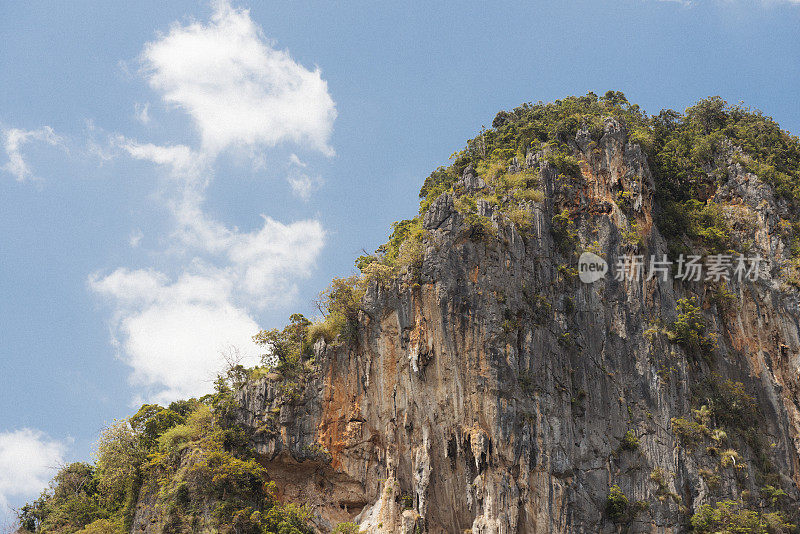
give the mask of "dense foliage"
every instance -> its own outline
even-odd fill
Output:
[[[692,530],[698,534],[781,534],[793,532],[796,526],[786,522],[781,514],[777,512],[761,512],[748,509],[740,502],[728,500],[712,505],[708,504],[701,506],[691,519]]]
[[[449,193],[475,239],[494,239],[498,232],[490,218],[481,214],[480,203],[486,203],[501,215],[500,221],[513,226],[524,236],[532,227],[532,206],[544,200],[537,167],[544,162],[554,167],[565,181],[582,176],[576,137],[581,129],[590,136],[589,151],[594,150],[604,133],[604,119],[614,117],[628,129],[630,141],[639,145],[647,155],[655,181],[656,223],[669,242],[670,258],[694,250],[720,253],[733,249],[743,252],[751,243],[732,239],[733,225],[746,235],[753,225],[747,213],[728,214],[726,206],[711,197],[717,186],[725,179],[728,165],[739,164],[765,181],[796,211],[800,205],[800,141],[759,111],[727,103],[719,97],[706,98],[682,113],[667,109],[650,117],[620,92],[611,90],[599,97],[591,92],[584,96],[566,98],[550,103],[526,103],[512,110],[498,113],[491,125],[451,156],[452,164],[437,168],[426,178],[420,192],[419,215],[393,223],[389,239],[372,254],[361,255],[355,262],[361,276],[335,280],[323,297],[323,320],[312,327],[313,339],[324,338],[330,343],[344,332],[344,339],[354,339],[352,318],[358,307],[339,296],[345,285],[353,295],[362,294],[369,283],[385,285],[402,276],[417,278],[427,242],[422,223],[425,212],[444,193]],[[551,222],[554,242],[561,253],[569,255],[576,251],[577,235],[571,213],[559,207]],[[794,263],[787,268],[787,281],[800,287],[800,221],[781,219],[781,227],[793,248]],[[465,190],[461,179],[466,169],[470,167],[483,184],[478,192]],[[706,352],[714,345],[710,335],[691,337],[679,341],[698,346]],[[638,242],[635,220],[622,237],[625,242]],[[617,204],[625,211],[630,192],[621,191]]]
[[[695,299],[682,298],[677,300],[677,318],[670,333],[670,338],[676,342],[684,346],[688,351],[698,353],[707,357],[713,351],[716,346],[716,335],[712,333],[707,332],[705,321]]]
[[[132,417],[114,423],[104,430],[96,445],[96,464],[74,463],[63,468],[40,498],[18,510],[21,526],[32,532],[89,533],[119,534],[130,531],[139,500],[145,498],[146,504],[138,512],[164,518],[163,532],[193,532],[309,534],[314,530],[308,525],[308,512],[304,507],[277,502],[274,483],[268,483],[265,469],[256,460],[243,429],[237,425],[231,412],[233,384],[229,376],[218,379],[216,392],[199,400],[193,399],[173,403],[167,408],[151,404],[145,405]]]
[[[647,155],[656,184],[657,224],[670,243],[672,255],[700,246],[713,253],[747,245],[731,242],[731,223],[723,206],[711,197],[717,185],[727,178],[725,169],[731,164],[739,164],[765,181],[795,210],[800,206],[800,139],[780,129],[775,121],[759,112],[739,105],[730,105],[717,96],[705,99],[681,113],[669,109],[650,117],[620,92],[610,91],[600,97],[592,93],[579,97],[569,97],[550,103],[528,103],[511,110],[498,113],[489,129],[467,142],[467,146],[451,156],[452,164],[436,169],[425,181],[420,192],[420,215],[444,192],[456,196],[456,209],[466,215],[478,235],[491,237],[492,231],[486,220],[477,215],[476,202],[482,199],[499,208],[509,221],[523,231],[530,222],[527,201],[541,202],[543,197],[535,170],[526,165],[531,154],[538,154],[566,177],[581,175],[575,138],[579,130],[585,130],[591,139],[590,150],[604,134],[604,117],[614,117],[628,128],[631,141],[640,145]],[[376,259],[391,266],[406,241],[418,241],[421,234],[421,215],[412,219],[395,223],[389,241],[377,250]],[[460,189],[459,181],[465,169],[471,166],[488,186],[487,192],[476,197]],[[796,254],[800,256],[800,245],[794,237],[800,229],[800,222],[781,221],[793,238]],[[560,234],[558,243],[570,245]],[[619,203],[624,206],[626,199],[623,191]],[[747,220],[734,222],[746,226]],[[363,256],[358,266],[364,266]]]

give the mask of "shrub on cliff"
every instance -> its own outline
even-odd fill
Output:
[[[673,324],[670,333],[670,339],[684,346],[687,350],[696,351],[707,357],[712,353],[716,346],[716,336],[712,333],[706,332],[706,325],[699,307],[696,304],[696,299],[681,298],[677,302],[677,307],[678,315],[676,320]]]
[[[605,511],[608,518],[615,522],[620,522],[625,518],[628,510],[629,502],[627,497],[618,485],[612,485],[609,490],[609,493],[606,500]]]
[[[332,534],[360,534],[361,532],[359,527],[357,524],[350,522],[344,522],[340,523],[333,529]]]
[[[357,335],[358,315],[365,290],[362,280],[355,276],[345,278],[334,278],[329,287],[321,293],[317,305],[324,315],[324,319],[320,322],[311,325],[306,338],[308,342],[312,344],[322,337],[329,343],[335,340],[338,336],[347,341],[355,341]]]
[[[569,254],[573,252],[578,242],[578,235],[568,210],[566,208],[559,213],[553,216],[552,220],[551,233],[556,246],[563,254]]]
[[[276,329],[262,330],[252,337],[256,344],[264,346],[269,350],[262,357],[262,363],[287,377],[294,377],[302,371],[304,359],[308,358],[312,355],[311,346],[307,339],[309,328],[312,323],[301,314],[292,314],[289,324],[280,330]]]
[[[736,533],[749,534],[782,534],[794,531],[795,526],[785,521],[782,515],[777,512],[764,512],[748,509],[740,502],[729,500],[719,502],[714,505],[705,504],[692,516],[691,523],[694,532],[698,534]]]

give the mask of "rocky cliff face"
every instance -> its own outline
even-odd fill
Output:
[[[614,280],[613,271],[619,258],[667,254],[667,243],[653,222],[658,209],[648,160],[618,121],[606,118],[599,141],[581,129],[570,146],[580,163],[580,175],[565,176],[540,153],[530,153],[516,166],[539,174],[545,200],[528,204],[532,224],[521,231],[489,203],[478,199],[477,212],[491,220],[495,235],[478,232],[455,207],[453,193],[444,193],[424,212],[425,252],[420,272],[384,286],[374,282],[363,301],[356,343],[316,344],[317,373],[299,395],[285,395],[279,382],[267,378],[251,383],[238,394],[241,420],[251,428],[259,456],[286,500],[310,503],[320,530],[328,531],[341,521],[356,521],[365,532],[531,533],[602,532],[683,532],[699,505],[727,499],[761,503],[770,497],[764,487],[782,488],[784,507],[796,506],[800,473],[800,408],[799,399],[800,311],[797,292],[783,281],[788,252],[778,224],[787,209],[759,179],[736,163],[735,148],[717,161],[718,185],[708,196],[724,208],[734,242],[770,261],[761,266],[758,280],[728,281],[725,294],[719,282],[652,279]],[[678,300],[694,297],[707,332],[717,336],[716,346],[704,352],[688,343],[676,342],[674,326],[682,310]],[[582,283],[576,275],[577,251],[590,250],[606,258],[613,272],[593,284]],[[483,179],[469,166],[457,187],[460,192],[487,190]]]

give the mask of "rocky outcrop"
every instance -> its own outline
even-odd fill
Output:
[[[783,488],[788,503],[797,502],[800,477],[800,413],[799,394],[800,316],[798,294],[784,279],[788,250],[779,228],[787,209],[759,179],[728,158],[717,162],[723,178],[709,197],[722,206],[733,228],[733,241],[766,259],[758,280],[729,281],[727,300],[716,298],[721,285],[712,281],[687,282],[659,277],[617,281],[612,273],[619,258],[667,254],[667,243],[653,222],[657,207],[647,158],[618,121],[607,119],[599,140],[580,130],[571,146],[580,163],[580,175],[566,176],[541,153],[529,153],[522,167],[539,172],[546,200],[530,204],[531,227],[520,231],[489,205],[477,208],[490,219],[498,235],[490,239],[477,237],[446,192],[424,213],[425,251],[420,274],[369,288],[359,317],[358,342],[315,346],[318,371],[302,392],[286,402],[275,379],[250,383],[239,395],[242,421],[253,430],[253,442],[285,498],[310,504],[319,530],[328,531],[341,521],[356,521],[365,532],[531,533],[616,532],[624,526],[630,532],[677,533],[686,530],[687,519],[702,504],[728,498],[758,499],[765,484]],[[739,383],[756,400],[760,440],[711,419],[703,427],[727,433],[680,437],[673,420],[698,421],[704,414],[703,388]],[[673,340],[670,329],[677,319],[679,298],[695,297],[709,331],[717,335],[716,349],[705,357]],[[582,284],[576,275],[576,250],[591,250],[607,259],[612,271],[594,284]],[[553,233],[553,217],[567,209],[574,243],[560,243]],[[611,486],[617,485],[629,500],[624,517],[607,513],[607,502]],[[463,188],[477,192],[489,186],[469,167],[463,177]]]

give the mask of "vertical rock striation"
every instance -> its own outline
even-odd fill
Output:
[[[661,279],[615,280],[612,271],[619,258],[637,255],[662,257],[669,250],[654,221],[658,209],[648,160],[618,121],[606,118],[599,141],[581,129],[570,146],[580,163],[580,174],[564,175],[541,153],[530,153],[515,165],[538,173],[546,199],[529,203],[531,226],[520,230],[488,203],[478,201],[478,212],[491,220],[496,236],[481,235],[455,207],[452,193],[444,193],[424,212],[425,250],[421,271],[384,285],[372,284],[361,306],[357,343],[316,344],[318,371],[300,395],[286,402],[275,379],[254,381],[239,393],[240,417],[251,430],[260,457],[285,498],[311,505],[319,528],[326,532],[342,521],[356,521],[365,532],[531,533],[628,532],[678,533],[686,530],[688,517],[702,505],[726,499],[756,499],[766,484],[786,491],[785,501],[797,504],[800,467],[800,415],[798,372],[800,349],[799,294],[782,279],[789,252],[777,225],[787,209],[764,183],[735,163],[735,149],[716,163],[721,183],[708,197],[725,204],[735,240],[766,259],[757,281],[729,282],[730,298],[718,299],[719,284]],[[716,348],[705,356],[675,340],[671,327],[678,318],[680,299],[695,297],[709,332],[717,335]],[[737,382],[756,401],[759,439],[721,417],[721,401],[710,407],[705,398],[724,398]],[[593,284],[580,283],[575,272],[578,248],[604,255],[612,272]],[[489,186],[468,166],[458,187],[467,191],[485,191]],[[610,513],[607,504],[614,484],[628,497],[623,515]],[[572,240],[554,230],[554,217],[567,210]],[[676,420],[694,427],[695,435],[676,429]]]

